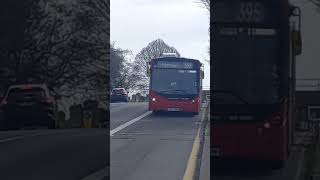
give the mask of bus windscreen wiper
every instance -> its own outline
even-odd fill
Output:
[[[219,91],[213,90],[213,101],[215,101],[215,97],[216,97],[220,96],[218,94],[226,95],[230,97],[231,95],[231,97],[235,97],[236,99],[241,101],[241,102],[245,104],[249,104],[249,103],[238,95],[237,95],[234,93],[230,91]],[[224,100],[223,97],[222,99]]]

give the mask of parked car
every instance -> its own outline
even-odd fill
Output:
[[[57,110],[57,105],[53,97],[50,95],[49,90],[45,84],[20,84],[18,85],[13,85],[8,88],[4,96],[0,105],[4,116],[4,120],[2,124],[2,128],[9,129],[17,129],[28,126],[45,126],[51,129],[56,128]]]
[[[128,92],[124,89],[126,88],[114,88],[111,92],[110,101],[113,102],[128,102],[129,100],[128,96]]]

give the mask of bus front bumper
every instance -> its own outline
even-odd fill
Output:
[[[149,102],[149,110],[154,111],[159,111],[176,112],[186,112],[195,113],[199,113],[200,109],[199,102],[186,101],[172,102],[167,102],[163,103],[159,102],[153,102],[152,100],[150,101]]]

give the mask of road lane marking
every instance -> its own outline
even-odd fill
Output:
[[[80,179],[83,180],[103,180],[105,177],[105,179],[109,179],[110,176],[109,173],[110,175],[109,170],[110,172],[109,168],[110,170],[109,166],[108,166],[104,168],[85,177],[85,178]]]
[[[45,133],[38,133],[29,135],[32,137],[39,136],[44,136],[53,135],[60,134],[60,132],[49,132]]]
[[[25,137],[21,136],[18,136],[16,137],[8,138],[4,139],[0,139],[0,143],[8,142],[22,139]]]
[[[59,133],[54,133],[50,132],[52,133],[43,133],[29,134],[25,134],[21,136],[12,137],[10,138],[0,139],[0,143],[2,143],[18,140],[23,139],[27,137],[30,137],[43,136],[57,134]]]
[[[183,180],[194,180],[196,175],[197,167],[197,163],[200,150],[200,138],[201,124],[198,130],[197,135],[194,141],[191,153],[189,157],[189,158],[186,170],[184,175]],[[203,121],[205,116],[204,116],[206,112],[206,109],[204,109],[201,120],[202,123]]]
[[[151,111],[147,111],[147,112],[141,115],[140,116],[133,119],[125,123],[110,131],[110,136],[114,136],[112,135],[123,129],[136,122],[151,114],[153,112]]]

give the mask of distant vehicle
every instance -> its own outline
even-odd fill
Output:
[[[152,59],[148,64],[148,74],[150,78],[149,93],[149,110],[154,112],[163,111],[172,111],[187,112],[192,113],[196,115],[200,112],[201,101],[202,87],[202,80],[204,77],[203,68],[203,64],[198,60],[184,58],[170,57],[164,57],[162,58]]]
[[[48,89],[46,85],[42,84],[21,84],[17,85],[13,85],[8,88],[1,102],[0,107],[3,112],[4,117],[4,121],[2,124],[2,128],[11,129],[17,129],[28,126],[46,126],[50,129],[56,128],[57,105],[54,99],[50,94]]]
[[[213,28],[211,42],[214,49],[212,64],[212,90],[210,94],[212,106],[210,126],[211,135],[210,140],[211,151],[210,155],[215,160],[237,159],[246,160],[258,160],[276,169],[284,167],[293,143],[294,122],[295,70],[295,59],[301,52],[300,19],[300,11],[297,7],[293,7],[287,0],[258,0],[254,1],[240,0],[215,0]],[[297,23],[293,18],[299,19]]]
[[[128,96],[128,92],[124,89],[126,88],[114,88],[111,92],[110,101],[113,102],[128,102],[129,100]]]

